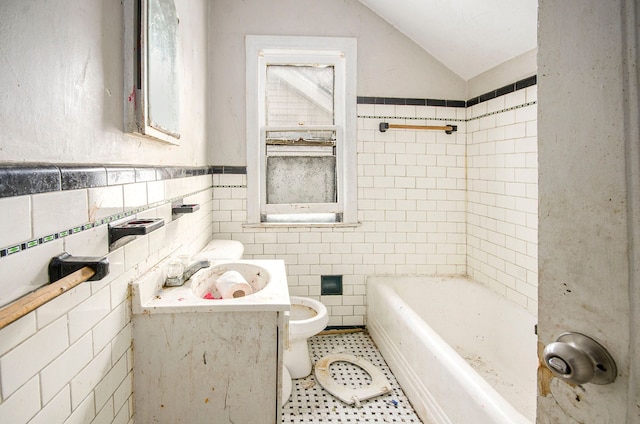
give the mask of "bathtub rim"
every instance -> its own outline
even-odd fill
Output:
[[[402,299],[393,286],[384,281],[384,279],[412,278],[425,279],[438,278],[470,280],[463,276],[393,276],[377,275],[367,277],[367,329],[419,416],[427,422],[437,424],[453,424],[446,412],[406,359],[390,335],[371,312],[370,296],[374,296],[374,290],[378,290],[379,294],[396,314],[418,324],[413,329],[421,339],[435,341],[441,360],[455,376],[455,380],[477,388],[471,394],[472,399],[485,405],[484,409],[492,423],[511,424],[533,424],[494,388],[463,358],[434,330]]]

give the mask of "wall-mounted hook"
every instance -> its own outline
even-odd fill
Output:
[[[55,282],[71,274],[84,267],[88,267],[94,270],[95,274],[88,279],[88,281],[98,281],[105,277],[109,272],[109,263],[107,258],[73,256],[66,252],[63,253],[51,259],[48,267],[49,281],[51,283]]]

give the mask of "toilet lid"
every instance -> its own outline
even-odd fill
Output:
[[[316,362],[315,367],[315,376],[318,383],[331,394],[342,401],[348,404],[355,404],[359,407],[360,401],[368,399],[384,394],[388,393],[392,390],[389,383],[383,372],[372,363],[360,357],[344,353],[338,353],[325,356]],[[334,362],[340,361],[350,363],[361,368],[371,376],[371,383],[360,388],[349,388],[335,381],[330,374],[330,365]]]

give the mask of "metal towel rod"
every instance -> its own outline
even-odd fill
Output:
[[[450,134],[453,132],[457,131],[457,125],[435,126],[406,125],[402,124],[392,124],[381,122],[379,125],[380,132],[386,132],[387,129],[404,129],[427,130],[434,130],[445,131],[445,133]]]

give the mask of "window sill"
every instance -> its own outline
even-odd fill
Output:
[[[306,223],[302,222],[298,223],[282,223],[264,222],[262,223],[247,223],[243,224],[243,228],[353,228],[358,227],[362,224],[360,222],[348,223],[339,222],[317,223],[311,223],[313,222]]]

